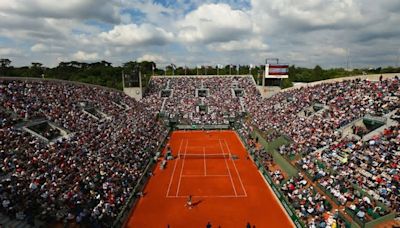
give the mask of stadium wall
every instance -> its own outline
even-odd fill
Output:
[[[268,98],[278,93],[283,90],[278,86],[258,86],[257,84],[257,88],[263,98]]]
[[[123,90],[124,93],[128,96],[136,100],[137,101],[141,100],[143,96],[143,92],[142,88],[138,87],[125,87]]]
[[[395,76],[399,76],[400,78],[400,73],[390,73],[386,74],[377,74],[365,75],[361,75],[346,77],[337,78],[319,81],[308,83],[298,83],[296,84],[292,87],[284,89],[283,88],[280,92],[288,91],[294,89],[296,89],[304,87],[314,86],[319,84],[328,83],[332,83],[350,80],[361,79],[373,81],[378,81],[380,76],[382,75],[383,77],[383,79],[391,79],[395,77]]]
[[[179,124],[174,127],[174,128],[178,130],[226,130],[230,129],[230,126],[228,125],[219,124],[217,125],[185,125]]]

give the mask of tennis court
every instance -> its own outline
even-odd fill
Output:
[[[169,144],[176,159],[168,162],[166,168],[161,170],[158,164],[150,180],[145,189],[145,196],[140,199],[127,223],[128,227],[172,227],[204,227],[209,220],[215,227],[244,227],[249,222],[257,227],[293,227],[292,223],[250,159],[248,159],[246,150],[234,131],[177,131],[172,133]],[[194,208],[189,209],[185,206],[186,200],[190,194],[193,198]]]
[[[181,138],[177,153],[179,158],[175,163],[171,177],[169,187],[167,191],[166,197],[181,197],[186,198],[190,195],[202,197],[247,197],[247,195],[235,163],[234,157],[236,156],[228,147],[225,139],[217,138],[211,133],[206,133],[206,137],[201,140],[197,139],[193,139],[189,137]]]

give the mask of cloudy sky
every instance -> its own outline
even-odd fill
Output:
[[[363,67],[397,65],[400,53],[400,0],[221,0],[67,0],[0,0],[0,58],[10,58],[15,66],[28,65],[32,62],[41,62],[49,66],[56,66],[58,62],[74,60],[91,62],[104,59],[117,65],[130,60],[150,60],[162,65],[173,63],[178,65],[261,64],[268,58],[276,57],[287,63],[310,67],[318,64],[324,67],[345,67],[348,59],[352,67]]]

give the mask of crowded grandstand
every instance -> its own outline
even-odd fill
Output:
[[[0,78],[0,154],[1,164],[0,189],[1,213],[11,220],[23,221],[32,226],[36,223],[44,224],[75,223],[90,227],[114,227],[115,223],[132,205],[131,197],[140,197],[140,192],[134,190],[137,183],[144,176],[150,176],[146,169],[148,162],[158,155],[163,141],[170,131],[170,119],[179,124],[194,125],[206,125],[229,124],[242,135],[250,153],[284,196],[290,207],[305,227],[346,227],[351,220],[364,224],[383,217],[400,213],[400,133],[400,80],[396,77],[374,81],[363,79],[353,79],[286,90],[264,99],[251,75],[245,76],[196,76],[152,77],[142,99],[137,101],[118,91],[103,87],[71,82],[51,80]],[[291,176],[276,160],[279,155],[299,172]],[[262,146],[261,139],[270,144],[284,140],[274,150]]]

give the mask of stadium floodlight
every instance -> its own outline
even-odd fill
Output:
[[[249,64],[249,76],[251,73],[251,69],[253,68],[253,64]]]
[[[176,75],[173,73],[175,73],[176,65],[172,63],[171,62],[172,74],[172,75]]]
[[[219,75],[219,69],[222,69],[223,67],[223,65],[221,64],[217,64],[217,75]]]

